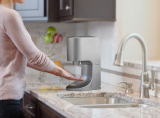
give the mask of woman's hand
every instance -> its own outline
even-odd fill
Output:
[[[79,81],[83,81],[84,80],[80,78],[76,78],[73,74],[70,73],[66,70],[60,67],[55,64],[55,66],[53,70],[51,71],[45,71],[47,72],[55,75],[58,76],[62,77],[69,80]]]

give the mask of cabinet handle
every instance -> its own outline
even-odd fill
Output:
[[[71,9],[70,8],[67,4],[66,9],[67,10]]]
[[[33,109],[34,107],[29,105],[28,103],[25,107],[25,108],[29,109]]]

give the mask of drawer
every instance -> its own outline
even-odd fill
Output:
[[[25,93],[24,95],[23,102],[23,110],[26,115],[30,118],[36,118],[36,111],[37,107],[36,109],[37,105],[36,99],[29,95],[30,94]]]
[[[37,103],[37,118],[67,118],[65,117],[59,113],[48,106],[43,103],[39,101]]]

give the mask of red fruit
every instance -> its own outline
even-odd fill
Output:
[[[56,43],[60,43],[58,42],[62,41],[63,38],[62,35],[61,35],[57,33],[54,34],[54,41],[55,39]]]

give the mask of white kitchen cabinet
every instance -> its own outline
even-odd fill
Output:
[[[19,12],[19,14],[23,17],[21,18],[25,21],[39,21],[52,22],[56,21],[55,22],[59,20],[58,18],[59,18],[58,14],[58,10],[59,4],[58,6],[59,0],[25,0],[25,3],[24,4],[20,4],[16,3],[14,9]]]
[[[44,11],[45,7],[44,8],[45,1],[43,0],[26,0],[24,4],[17,4],[17,2],[15,6],[15,10],[17,10],[20,14],[22,17],[22,18],[29,17],[45,17],[45,15]]]

